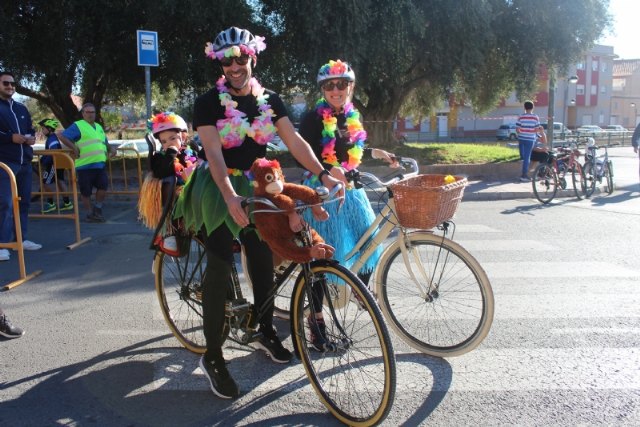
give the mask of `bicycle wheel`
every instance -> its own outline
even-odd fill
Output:
[[[478,346],[490,331],[494,313],[494,297],[488,277],[475,258],[457,243],[426,232],[413,232],[391,244],[383,253],[376,277],[378,298],[386,318],[391,326],[405,342],[413,348],[426,354],[441,357],[456,356],[469,352]]]
[[[573,166],[572,171],[572,181],[575,194],[578,199],[581,200],[585,197],[586,193],[586,183],[584,174],[582,166],[576,161]]]
[[[536,167],[532,181],[533,191],[536,198],[542,203],[547,204],[554,198],[557,192],[558,184],[558,177],[553,168],[548,164],[542,163]]]
[[[610,162],[605,162],[603,165],[603,177],[606,181],[605,190],[608,194],[612,194],[614,190],[613,174]]]
[[[206,347],[203,329],[202,306],[202,285],[206,264],[206,258],[204,245],[196,236],[190,240],[189,250],[184,257],[173,257],[157,250],[154,260],[154,269],[156,291],[164,318],[174,336],[178,339],[183,346],[194,353],[201,354],[205,352]]]
[[[316,261],[311,264],[311,276],[310,281],[328,286],[335,285],[346,289],[347,300],[337,308],[330,301],[322,306],[328,341],[335,343],[332,350],[321,352],[314,350],[309,343],[309,325],[305,308],[310,304],[312,291],[303,272],[298,276],[292,296],[292,338],[294,347],[319,398],[332,414],[343,423],[354,426],[367,426],[379,423],[388,415],[395,396],[396,366],[390,336],[380,310],[372,294],[354,274],[338,264],[327,261]]]
[[[596,183],[597,179],[595,167],[593,161],[587,161],[583,166],[583,171],[585,178],[586,188],[585,195],[588,199],[595,191]]]

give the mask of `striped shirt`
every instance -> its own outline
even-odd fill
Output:
[[[540,125],[539,117],[535,114],[525,113],[519,117],[516,124],[518,132],[518,139],[526,141],[531,141],[535,143],[537,138],[537,133],[539,129]]]

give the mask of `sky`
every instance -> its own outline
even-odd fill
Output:
[[[614,47],[614,53],[621,59],[640,59],[640,0],[610,0],[609,12],[613,17],[613,34],[607,35],[599,40],[596,44],[608,45]]]

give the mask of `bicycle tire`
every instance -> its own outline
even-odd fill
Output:
[[[587,198],[591,197],[595,191],[596,183],[597,179],[595,167],[593,161],[587,161],[583,166],[583,172],[585,176],[586,190],[585,194]]]
[[[575,195],[580,201],[584,198],[586,194],[586,183],[582,166],[577,162],[575,162],[572,169],[572,181]]]
[[[154,270],[156,292],[163,316],[172,333],[185,348],[196,354],[203,354],[206,350],[206,343],[203,330],[202,303],[202,286],[206,264],[206,258],[204,244],[195,236],[190,239],[189,249],[183,258],[170,256],[160,251],[156,252],[154,259]]]
[[[533,192],[536,198],[543,204],[547,204],[555,198],[558,187],[558,177],[553,167],[546,163],[542,163],[536,167],[532,181]]]
[[[489,279],[477,260],[465,249],[451,240],[425,232],[416,231],[391,244],[382,255],[376,278],[377,294],[385,317],[393,330],[411,347],[426,354],[439,357],[459,356],[476,348],[488,334],[492,324],[494,312],[494,297]],[[410,272],[403,255],[405,247],[407,260],[412,267]],[[418,284],[411,278],[411,272],[420,279]],[[429,278],[437,279],[437,283],[429,283]]]
[[[605,162],[603,165],[603,176],[606,181],[605,191],[610,195],[614,192],[613,172],[609,162]]]
[[[312,349],[307,338],[309,334],[307,318],[311,290],[306,281],[304,272],[298,276],[292,296],[291,312],[292,339],[296,353],[300,358],[313,387],[322,402],[334,416],[347,425],[358,426],[369,426],[381,422],[389,413],[395,396],[396,378],[396,363],[390,336],[381,312],[373,296],[363,283],[350,271],[337,263],[328,261],[314,261],[310,267],[313,278],[322,277],[323,283],[334,283],[346,288],[347,301],[339,307],[335,307],[332,313],[330,304],[323,304],[324,317],[328,339],[340,344],[331,351],[320,352]]]

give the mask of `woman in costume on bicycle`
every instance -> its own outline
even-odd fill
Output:
[[[207,258],[207,264],[202,297],[204,332],[207,349],[200,361],[200,367],[209,380],[213,393],[220,397],[229,399],[239,395],[238,387],[227,370],[222,352],[222,334],[225,318],[225,302],[233,258],[233,238],[239,237],[244,247],[248,270],[253,286],[255,305],[259,307],[270,298],[271,309],[261,318],[255,320],[262,337],[252,345],[265,351],[272,360],[279,363],[288,363],[292,357],[290,351],[284,348],[273,327],[273,297],[268,296],[273,284],[273,267],[272,254],[266,243],[261,241],[254,230],[247,228],[250,220],[240,202],[253,193],[251,181],[245,172],[249,170],[254,160],[265,156],[267,143],[278,134],[296,159],[319,178],[325,187],[332,188],[340,182],[328,174],[293,127],[284,104],[278,94],[263,88],[252,75],[259,53],[266,48],[263,37],[255,36],[246,30],[232,27],[219,33],[213,43],[207,43],[205,54],[221,67],[222,74],[213,88],[196,99],[194,107],[194,127],[199,134],[208,163],[198,167],[180,195],[176,208],[175,217],[183,217],[186,228],[203,231]]]
[[[359,166],[365,153],[375,159],[382,159],[393,167],[397,167],[398,163],[392,154],[380,149],[365,148],[367,134],[363,128],[359,112],[354,107],[352,101],[355,85],[355,73],[349,64],[338,59],[330,61],[319,69],[317,79],[322,95],[315,105],[315,109],[308,112],[302,118],[299,130],[300,134],[310,145],[317,158],[332,176],[343,182],[347,189],[344,205],[339,210],[337,204],[332,204],[327,207],[331,220],[325,223],[314,221],[310,214],[304,217],[328,243],[336,249],[334,258],[349,268],[357,257],[345,262],[345,258],[376,217],[364,189],[356,189],[349,185],[347,174]],[[309,322],[312,333],[310,340],[317,350],[322,350],[327,342],[320,308],[316,309],[317,322]],[[382,252],[380,247],[357,274],[366,285]],[[304,184],[314,188],[319,185],[317,176],[307,171],[303,179]],[[322,301],[322,288],[318,285],[314,290],[318,294],[318,301]]]
[[[188,144],[188,127],[183,118],[172,112],[161,112],[151,117],[147,124],[148,129],[161,144],[161,150],[156,152],[150,152],[149,166],[151,170],[145,177],[141,190],[138,207],[140,217],[145,225],[152,229],[156,229],[159,224],[165,204],[171,201],[184,185],[197,165],[197,148]],[[174,234],[174,226],[169,218],[164,225],[164,238],[160,234],[155,243],[159,248],[169,255],[174,256],[178,255],[177,243]]]

